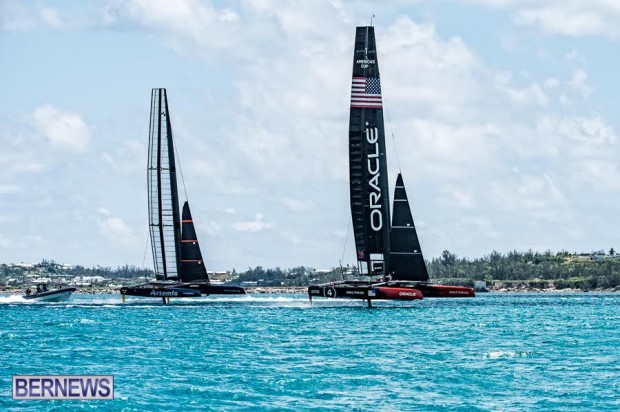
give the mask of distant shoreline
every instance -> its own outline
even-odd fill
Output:
[[[584,290],[567,288],[563,289],[530,287],[523,284],[518,284],[508,285],[502,282],[490,284],[487,291],[477,291],[476,294],[495,293],[586,293],[590,292],[599,293],[615,293],[620,292],[620,288],[598,289]],[[296,286],[294,287],[245,287],[247,294],[282,294],[307,293],[307,286]],[[97,294],[120,295],[119,288],[103,287],[78,287],[75,294]],[[24,287],[0,287],[0,294],[9,295],[22,295],[26,292]]]

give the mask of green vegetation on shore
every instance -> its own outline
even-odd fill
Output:
[[[531,251],[523,252],[514,251],[506,254],[501,254],[495,251],[483,258],[469,259],[459,258],[448,251],[444,251],[441,257],[433,259],[429,264],[429,269],[432,279],[442,279],[450,277],[459,278],[469,278],[473,280],[484,280],[488,283],[496,281],[512,282],[535,281],[546,283],[552,282],[556,289],[564,289],[568,288],[585,290],[602,289],[612,289],[620,286],[620,255],[616,255],[612,247],[608,255],[601,251],[593,253],[584,253],[580,254],[563,251],[554,254],[550,251],[540,253]]]
[[[563,251],[555,253],[549,251],[541,253],[532,251],[522,252],[514,251],[504,254],[495,251],[481,258],[460,258],[455,254],[445,250],[441,256],[427,262],[431,279],[435,282],[468,285],[473,286],[474,281],[486,281],[491,290],[506,289],[552,289],[609,290],[620,289],[620,257],[612,248],[607,254],[603,251],[579,254]],[[356,268],[349,265],[328,270],[318,270],[303,266],[287,269],[276,268],[266,269],[259,266],[238,274],[234,269],[219,279],[235,283],[254,283],[258,286],[301,286],[338,280],[352,279],[358,277]],[[57,276],[70,277],[100,276],[109,279],[132,279],[153,277],[153,270],[125,265],[117,268],[103,267],[86,268],[81,266],[62,265],[48,260],[35,264],[0,264],[0,285],[6,284],[9,279],[21,280],[28,276],[53,277]]]
[[[486,281],[490,288],[499,289],[521,286],[525,289],[571,289],[588,290],[603,289],[608,290],[620,287],[620,257],[612,248],[607,255],[604,251],[577,254],[563,251],[554,254],[550,251],[541,253],[531,251],[522,252],[514,251],[504,254],[495,251],[485,257],[472,259],[462,258],[448,251],[444,251],[440,257],[427,261],[430,276],[432,280],[440,282],[473,286],[475,280]],[[284,286],[300,286],[331,281],[357,278],[357,271],[352,267],[334,268],[328,271],[318,271],[305,267],[300,267],[284,270],[279,268],[267,269],[257,266],[239,275],[239,281],[253,282],[261,282],[265,285],[272,285],[276,284]]]
[[[153,277],[153,270],[126,265],[115,268],[99,266],[88,268],[78,265],[59,264],[51,260],[44,259],[40,262],[35,264],[0,264],[0,284],[4,284],[10,279],[22,280],[27,275],[35,275],[41,277],[52,277],[60,276],[73,278],[74,277],[93,277],[100,276],[109,279],[135,279],[139,277]]]

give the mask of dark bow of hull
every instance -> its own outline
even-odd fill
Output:
[[[245,288],[234,286],[218,285],[208,284],[205,285],[200,285],[199,289],[203,295],[231,295],[246,294]]]
[[[450,298],[458,298],[475,297],[476,295],[474,289],[469,287],[461,286],[442,285],[426,284],[421,283],[414,287],[419,290],[423,293],[425,297]]]

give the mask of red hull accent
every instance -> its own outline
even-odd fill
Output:
[[[378,289],[383,295],[384,299],[410,300],[423,299],[423,294],[419,290],[410,288],[388,287],[380,287],[376,289]]]
[[[474,289],[468,287],[460,286],[438,285],[425,285],[424,287],[420,287],[426,297],[476,297]]]

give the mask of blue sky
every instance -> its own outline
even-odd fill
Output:
[[[146,208],[146,152],[151,87],[167,87],[176,144],[198,233],[209,270],[303,265],[326,268],[355,261],[352,239],[345,236],[350,219],[348,199],[347,136],[352,50],[355,26],[368,24],[374,12],[384,99],[395,138],[387,141],[391,184],[397,174],[396,147],[425,257],[439,256],[445,248],[460,256],[480,257],[494,250],[587,251],[619,247],[620,181],[617,103],[620,85],[616,78],[620,64],[620,6],[613,0],[539,2],[524,0],[393,1],[381,5],[368,1],[202,1],[196,0],[0,1],[0,228],[0,262],[33,262],[45,258],[78,265],[151,265]]]

